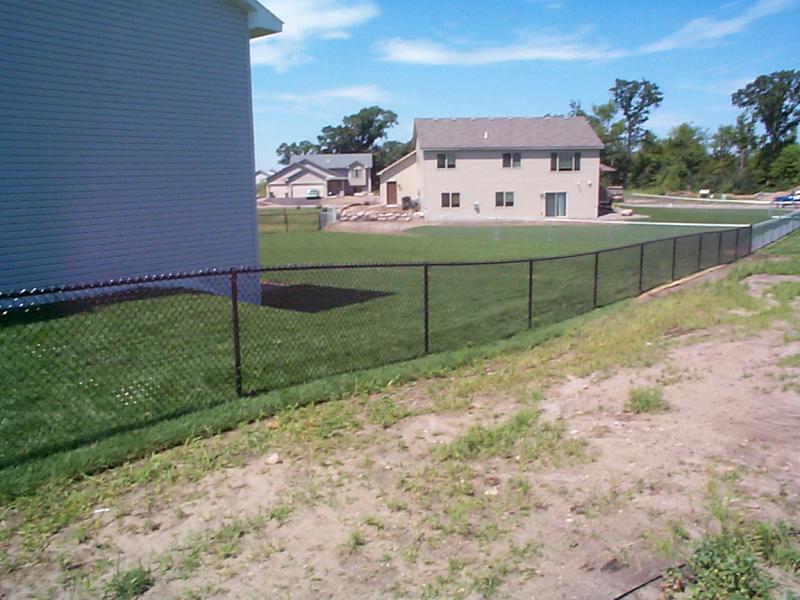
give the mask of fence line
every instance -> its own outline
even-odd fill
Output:
[[[788,214],[775,217],[767,221],[755,224],[752,229],[753,235],[753,241],[752,250],[757,250],[787,235],[800,228],[800,210]]]
[[[0,399],[0,468],[254,393],[488,341],[564,319],[627,298],[714,265],[730,263],[800,228],[799,212],[756,225],[696,233],[570,255],[507,260],[304,265],[245,268],[116,280],[103,283],[0,292],[0,377],[6,384],[6,395]],[[252,304],[241,290],[256,283],[262,303]]]

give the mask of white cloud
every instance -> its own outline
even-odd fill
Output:
[[[424,39],[408,39],[394,38],[376,48],[384,61],[429,65],[484,65],[511,62],[534,61],[583,61],[606,60],[686,48],[711,45],[744,30],[756,20],[785,11],[794,5],[794,0],[759,0],[737,16],[724,19],[705,17],[694,19],[673,33],[652,43],[636,48],[629,49],[617,47],[590,39],[591,31],[579,31],[570,35],[562,35],[527,33],[511,44],[488,46],[469,46],[457,43],[449,45]],[[528,0],[546,4],[548,0]]]
[[[351,34],[349,30],[375,18],[380,12],[374,0],[270,0],[269,9],[284,22],[283,31],[278,34],[254,40],[251,45],[251,60],[253,65],[269,65],[278,70],[282,71],[296,65],[313,59],[307,48],[317,40],[339,40],[349,38]]]
[[[586,44],[580,40],[582,36],[564,36],[537,34],[529,34],[513,44],[472,48],[450,48],[441,43],[424,40],[405,40],[397,38],[391,39],[382,46],[383,60],[397,62],[431,65],[484,65],[508,62],[531,61],[556,61],[601,60],[616,58],[624,55],[623,51],[600,44]]]
[[[564,7],[564,2],[557,0],[524,0],[529,4],[533,4],[546,9],[551,10],[559,10]]]
[[[692,20],[675,32],[658,41],[644,46],[640,49],[640,53],[651,53],[713,44],[725,38],[742,31],[756,20],[785,11],[793,5],[793,0],[760,0],[737,16],[725,19],[710,17],[703,17]]]
[[[355,85],[344,87],[332,88],[318,92],[298,94],[296,93],[285,93],[277,94],[276,97],[284,101],[301,105],[322,104],[337,100],[347,100],[365,104],[372,103],[377,103],[387,100],[387,93],[377,85]]]

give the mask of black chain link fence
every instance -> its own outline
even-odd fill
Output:
[[[275,233],[308,232],[318,231],[324,227],[321,217],[323,211],[319,208],[295,207],[285,207],[283,208],[263,208],[258,210],[258,228],[260,233]]]
[[[751,227],[706,232],[601,251],[552,258],[479,262],[277,267],[146,278],[59,289],[20,291],[0,294],[0,376],[5,385],[0,404],[0,468],[235,399],[238,395],[259,393],[317,379],[507,337],[526,329],[550,324],[617,301],[713,265],[731,262],[751,252]]]

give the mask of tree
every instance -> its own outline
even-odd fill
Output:
[[[712,136],[711,141],[710,173],[714,182],[709,184],[711,188],[721,192],[733,191],[735,178],[738,170],[738,160],[736,140],[736,130],[734,126],[726,125],[719,127],[716,133]]]
[[[623,140],[623,135],[625,131],[625,121],[617,118],[618,110],[615,101],[611,100],[606,103],[598,105],[592,105],[592,111],[588,118],[590,123],[598,134],[604,144],[604,148],[600,155],[603,163],[620,170],[626,162],[626,150]]]
[[[580,100],[576,100],[572,99],[574,100],[570,100],[569,105],[570,109],[568,113],[569,116],[581,116],[585,117],[589,116],[582,108]]]
[[[362,109],[357,113],[344,117],[341,125],[324,127],[317,139],[322,152],[331,153],[353,153],[368,152],[372,150],[376,142],[386,137],[386,131],[397,123],[397,115],[393,111],[383,109],[377,106]]]
[[[650,131],[646,130],[643,134],[639,144],[638,150],[633,156],[630,165],[630,175],[629,180],[636,186],[645,188],[654,186],[657,179],[663,167],[663,141]]]
[[[663,142],[662,153],[661,170],[656,179],[656,185],[667,192],[704,186],[708,183],[703,180],[704,170],[708,159],[708,155],[705,145],[707,136],[704,130],[687,123],[682,123],[671,130],[669,137]]]
[[[570,108],[569,115],[585,117],[605,146],[600,154],[601,162],[619,170],[625,158],[625,151],[622,141],[622,135],[624,131],[624,123],[621,119],[615,121],[618,111],[616,105],[613,100],[599,105],[592,105],[591,113],[587,113],[582,107],[580,100],[571,100],[569,104]]]
[[[373,173],[376,174],[383,169],[396,161],[411,151],[412,147],[411,142],[402,142],[391,140],[393,141],[387,141],[380,145],[373,148]]]
[[[800,183],[800,145],[796,144],[791,144],[784,147],[780,153],[772,163],[770,167],[769,175],[775,185],[789,187]]]
[[[753,121],[745,115],[739,115],[735,125],[721,126],[711,139],[712,161],[711,172],[714,177],[714,182],[708,185],[721,192],[751,192],[758,180],[754,162],[751,159],[756,151],[758,142]]]
[[[760,76],[743,88],[733,93],[731,98],[734,105],[743,109],[750,119],[759,121],[764,128],[765,134],[763,141],[765,147],[767,159],[774,159],[780,152],[782,148],[796,139],[797,127],[800,122],[800,70],[783,70]]]
[[[623,166],[623,181],[627,183],[633,150],[640,142],[644,133],[644,123],[648,121],[650,109],[659,106],[664,97],[657,84],[644,79],[637,81],[632,81],[616,79],[615,84],[610,90],[616,107],[622,113],[624,122],[624,145],[626,152],[626,160]]]
[[[319,152],[319,146],[307,140],[296,143],[283,143],[275,150],[280,159],[279,163],[287,166],[290,162],[291,156],[298,155],[305,155],[311,153]]]

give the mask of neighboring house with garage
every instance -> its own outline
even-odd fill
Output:
[[[405,197],[418,200],[426,218],[433,220],[515,219],[524,220],[551,218],[597,218],[600,184],[600,152],[604,145],[584,117],[519,118],[493,118],[415,119],[412,144],[415,149],[379,173],[382,201],[388,205],[399,205]]]
[[[0,69],[4,76],[0,145],[0,197],[4,215],[0,221],[0,291],[77,284],[160,274],[259,265],[255,192],[250,40],[281,31],[282,22],[256,0],[138,0],[134,2],[65,2],[61,0],[3,0],[0,24]]]
[[[303,198],[311,191],[318,193],[320,197],[357,194],[370,191],[373,162],[371,153],[344,154],[311,154],[292,156],[288,165],[267,178],[267,196],[277,198]]]

